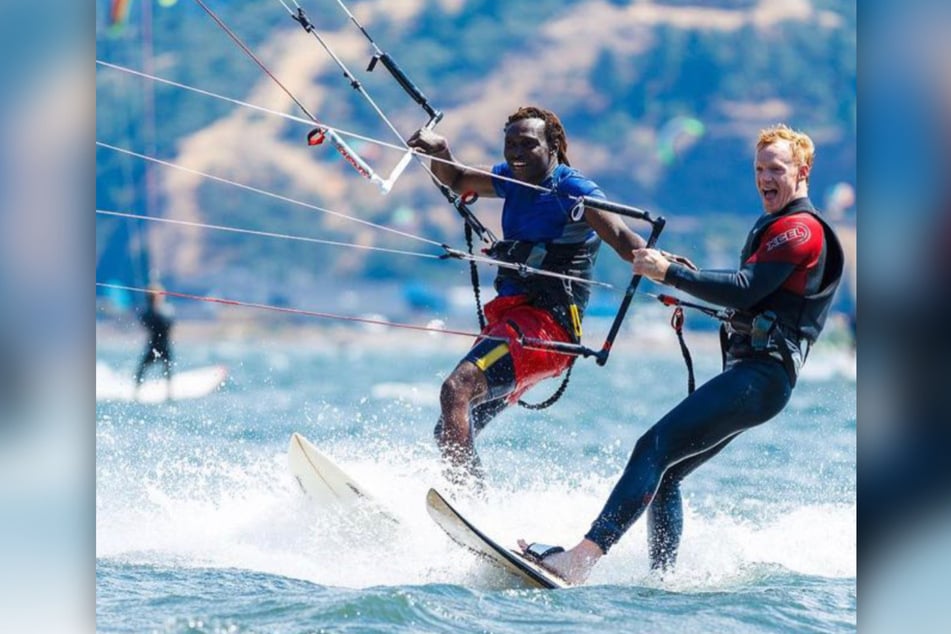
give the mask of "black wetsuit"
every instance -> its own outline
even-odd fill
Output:
[[[135,377],[135,385],[141,384],[147,366],[160,361],[163,365],[163,376],[170,379],[172,372],[172,357],[169,344],[169,337],[173,321],[171,309],[167,306],[156,307],[151,303],[140,317],[141,322],[149,332],[149,337],[147,345],[140,362]]]
[[[651,566],[667,568],[675,562],[683,522],[679,481],[723,449],[736,435],[777,415],[789,400],[799,368],[821,329],[842,273],[842,249],[831,228],[819,218],[807,198],[797,199],[775,214],[762,216],[751,231],[741,256],[741,269],[734,271],[694,271],[673,262],[664,281],[708,302],[738,310],[736,328],[726,328],[724,339],[724,371],[692,393],[646,432],[636,444],[624,472],[586,536],[606,552],[647,509]],[[753,315],[773,315],[777,324],[764,339],[762,329],[749,330]]]

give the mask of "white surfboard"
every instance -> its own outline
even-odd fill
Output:
[[[319,505],[345,507],[362,501],[370,508],[393,522],[399,522],[390,513],[359,484],[301,434],[294,432],[291,437],[288,450],[288,463],[290,471],[306,494]]]
[[[227,379],[228,371],[224,365],[209,366],[173,373],[171,383],[164,378],[157,378],[144,381],[136,393],[134,379],[117,374],[103,363],[96,363],[96,401],[136,401],[144,403],[156,403],[200,398],[211,394],[219,389]]]
[[[457,543],[479,555],[492,564],[512,574],[525,584],[531,587],[551,589],[566,588],[569,584],[557,576],[523,557],[519,552],[503,547],[486,535],[465,518],[440,494],[434,489],[430,489],[426,497],[427,510],[436,523]]]

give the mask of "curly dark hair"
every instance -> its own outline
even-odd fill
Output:
[[[570,166],[567,154],[567,139],[565,130],[557,115],[546,109],[534,106],[523,106],[510,115],[506,122],[506,128],[514,122],[525,119],[536,118],[543,120],[545,124],[545,130],[546,140],[550,148],[554,148],[557,152],[557,162]]]

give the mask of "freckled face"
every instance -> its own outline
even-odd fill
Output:
[[[510,124],[505,131],[504,157],[514,176],[520,180],[535,184],[541,183],[548,174],[557,164],[557,157],[548,145],[545,134],[545,123],[542,119],[534,118],[517,120]]]
[[[771,214],[781,210],[791,201],[807,195],[807,178],[809,170],[807,166],[797,165],[793,158],[790,142],[785,140],[779,140],[757,151],[754,164],[757,188],[760,194],[765,212]]]

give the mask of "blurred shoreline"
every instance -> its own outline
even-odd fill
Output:
[[[295,319],[266,321],[252,318],[219,318],[215,319],[176,319],[173,331],[173,342],[188,344],[212,340],[239,341],[267,337],[261,343],[291,343],[311,347],[326,345],[358,345],[424,349],[454,347],[467,350],[478,333],[477,323],[447,323],[437,320],[399,323],[410,328],[375,323],[343,322],[315,319],[304,321]],[[652,315],[648,318],[630,315],[618,335],[612,353],[630,347],[654,350],[667,347],[679,351],[676,335],[665,316]],[[96,320],[96,345],[132,341],[138,345],[145,341],[145,331],[131,313],[120,316],[102,317]],[[830,315],[828,326],[814,348],[819,349],[851,347],[851,337],[844,314]],[[689,347],[704,352],[711,350],[719,351],[718,331],[710,328],[692,329],[687,325],[683,333]],[[610,328],[611,320],[599,316],[585,319],[583,344],[593,348],[600,348]],[[361,319],[388,321],[383,315],[360,315]]]
[[[454,349],[464,352],[470,347],[477,333],[477,327],[447,326],[450,331],[405,329],[378,324],[282,323],[240,319],[207,320],[203,319],[187,319],[175,321],[172,337],[173,344],[187,345],[216,341],[246,342],[257,339],[265,346],[289,344],[308,348],[329,347],[380,347],[423,351]],[[611,352],[623,354],[629,349],[657,351],[666,348],[679,352],[676,336],[667,324],[646,323],[623,327]],[[96,346],[144,345],[146,331],[130,317],[100,319],[96,321]],[[703,353],[720,348],[716,331],[686,331],[685,336],[691,349]],[[599,349],[611,323],[607,320],[598,319],[586,324],[584,345]],[[413,326],[427,327],[424,322]]]
[[[216,348],[226,349],[232,346],[256,346],[263,352],[270,350],[285,352],[290,350],[309,351],[321,350],[329,354],[343,355],[373,350],[386,350],[414,356],[449,354],[461,359],[473,344],[475,328],[471,336],[435,331],[409,330],[377,325],[329,322],[279,323],[251,320],[199,320],[177,320],[173,330],[173,353],[182,370],[189,368],[188,351],[192,347],[214,358]],[[837,376],[856,381],[856,356],[844,319],[833,319],[827,332],[814,347],[802,371],[802,378],[825,380]],[[639,322],[635,321],[622,328],[611,351],[611,358],[682,358],[682,352],[675,333],[667,322],[654,320]],[[134,367],[145,341],[145,333],[139,324],[127,318],[117,319],[97,319],[96,327],[97,362],[100,356],[127,356],[124,366]],[[684,337],[701,382],[705,380],[703,368],[720,368],[721,355],[718,331],[685,329]],[[608,319],[594,318],[586,321],[583,344],[598,351],[603,344],[611,323]],[[593,363],[593,359],[582,358],[579,363]],[[458,332],[471,332],[458,327]]]

